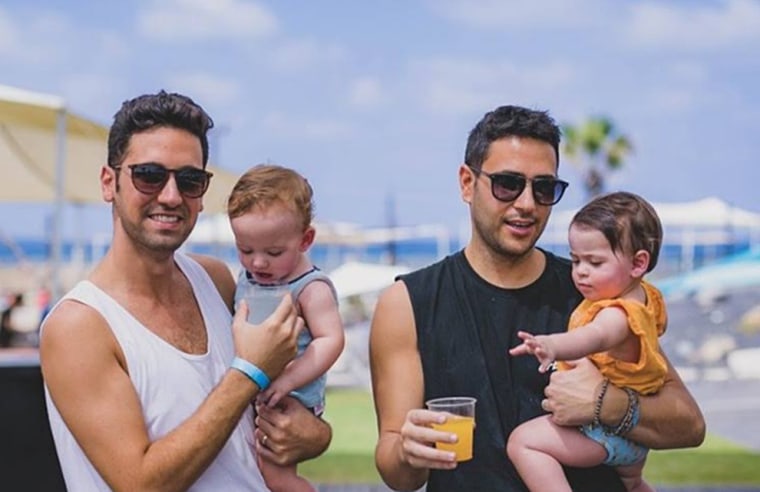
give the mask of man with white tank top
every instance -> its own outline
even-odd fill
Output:
[[[162,92],[127,100],[116,114],[109,134],[108,161],[99,173],[103,200],[112,204],[114,232],[111,248],[86,279],[78,284],[56,304],[42,327],[40,355],[51,427],[67,488],[76,491],[134,490],[267,491],[257,465],[257,458],[287,464],[314,457],[325,450],[331,438],[330,426],[290,398],[276,409],[260,408],[255,434],[251,401],[279,374],[295,354],[296,337],[303,324],[288,296],[271,316],[256,326],[246,323],[247,306],[241,302],[234,320],[231,315],[235,284],[229,269],[220,261],[207,257],[185,255],[177,252],[194,227],[212,174],[205,170],[208,158],[207,131],[214,125],[209,115],[188,97]]]

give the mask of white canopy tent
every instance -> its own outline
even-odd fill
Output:
[[[15,203],[50,203],[54,206],[51,236],[52,291],[57,294],[62,245],[61,234],[62,211],[65,204],[103,204],[99,183],[99,168],[106,163],[108,127],[71,113],[64,99],[56,96],[0,85],[0,166],[5,172],[0,183],[0,202]],[[224,210],[226,199],[235,181],[235,175],[209,165],[214,176],[204,201],[204,209],[212,213]]]
[[[349,261],[328,273],[340,298],[377,292],[391,285],[396,276],[409,272],[409,267],[398,265],[384,265],[380,264]]]
[[[701,230],[721,228],[746,229],[760,229],[760,214],[735,207],[716,197],[708,197],[697,201],[668,203],[662,202],[653,202],[652,204],[659,216],[664,228],[696,229]],[[559,231],[566,239],[567,229],[572,218],[579,209],[568,210],[555,212],[551,215],[550,224],[552,231]]]
[[[402,241],[423,238],[431,238],[435,240],[438,252],[437,256],[442,257],[449,252],[450,233],[443,225],[427,225],[369,228],[364,228],[356,224],[341,222],[318,222],[313,224],[316,230],[315,244],[363,247],[370,245],[385,244],[395,241]],[[234,245],[235,239],[228,218],[226,214],[210,214],[201,218],[188,239],[188,243],[203,244]]]
[[[682,269],[689,270],[694,267],[694,251],[697,246],[711,246],[729,244],[740,238],[749,238],[750,243],[757,243],[760,239],[760,214],[733,206],[716,197],[709,197],[695,201],[667,203],[663,202],[653,202],[652,204],[661,220],[664,231],[664,243],[680,246]],[[567,233],[570,221],[578,209],[553,212],[540,244],[547,246],[567,244]]]

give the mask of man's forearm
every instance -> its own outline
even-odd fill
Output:
[[[402,461],[400,457],[401,453],[398,447],[401,446],[401,438],[400,434],[390,433],[379,439],[375,455],[376,457],[376,466],[384,482],[394,490],[403,490],[407,491],[416,490],[423,486],[427,480],[429,475],[429,470],[422,468],[415,468]]]
[[[143,485],[145,490],[185,490],[192,485],[216,457],[236,427],[241,416],[257,389],[247,377],[236,371],[230,371],[194,414],[179,427],[160,440],[151,444],[145,456],[143,469],[146,479]]]
[[[292,464],[316,458],[326,451],[332,439],[332,427],[325,421],[318,418],[313,429],[313,434],[308,440],[304,441],[304,446],[296,451],[292,458]]]
[[[705,438],[705,422],[696,403],[683,385],[672,380],[668,380],[663,388],[657,394],[639,397],[640,417],[638,424],[625,436],[636,442],[653,449],[667,449],[699,446]],[[602,415],[602,421],[605,425],[615,428],[624,417],[628,406],[628,397],[624,390],[610,385],[604,400]]]

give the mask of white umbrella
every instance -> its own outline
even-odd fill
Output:
[[[61,254],[61,230],[62,208],[64,203],[92,203],[99,194],[97,169],[105,160],[107,129],[91,121],[69,113],[64,100],[58,97],[0,85],[0,160],[5,170],[4,179],[0,181],[0,196],[4,202],[50,202],[54,204],[51,236],[52,266],[52,287],[54,294],[59,294],[58,276]]]

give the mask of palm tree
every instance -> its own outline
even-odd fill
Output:
[[[632,143],[628,137],[618,132],[612,120],[604,116],[598,116],[589,118],[579,125],[566,124],[562,125],[564,140],[562,150],[569,160],[579,167],[583,175],[584,186],[588,199],[599,195],[605,191],[606,178],[608,174],[620,169],[626,156],[633,151]]]

